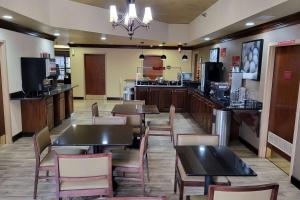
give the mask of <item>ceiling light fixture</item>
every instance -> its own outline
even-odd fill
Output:
[[[101,40],[106,40],[107,38],[105,34],[101,34]]]
[[[204,39],[205,41],[209,41],[211,39],[209,37],[205,37]]]
[[[184,61],[184,62],[188,60],[188,57],[185,53],[182,57],[182,61]],[[184,46],[188,45],[186,44],[188,43],[184,43]]]
[[[244,25],[249,26],[254,26],[256,24],[253,22],[248,22]]]
[[[161,61],[162,60],[166,60],[167,58],[165,54],[164,55],[164,50],[162,49]],[[163,43],[159,45],[160,47],[160,45],[163,46],[165,45],[164,41]]]
[[[55,34],[54,32],[54,36],[58,36],[56,37],[60,36],[60,33],[56,32]]]
[[[151,8],[149,7],[145,7],[144,15],[143,20],[137,17],[135,2],[134,0],[128,0],[128,6],[127,10],[125,14],[120,16],[120,19],[115,5],[111,5],[110,8],[110,23],[111,21],[113,27],[116,28],[114,27],[120,26],[126,29],[131,40],[133,36],[135,31],[135,30],[141,27],[148,29],[150,28],[149,23],[153,20],[152,15]]]
[[[3,19],[10,20],[14,18],[10,15],[6,15],[2,16]]]
[[[143,46],[144,42],[141,42],[142,52],[139,57],[140,60],[144,60],[145,57],[143,53]]]

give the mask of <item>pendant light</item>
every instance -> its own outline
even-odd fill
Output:
[[[167,58],[165,54],[164,55],[164,50],[162,50],[161,60],[166,60]],[[165,44],[164,41],[162,44],[162,49]]]
[[[185,53],[182,57],[182,61],[187,61],[188,59],[188,57]],[[185,46],[187,43],[184,43]]]
[[[144,60],[145,57],[143,53],[143,46],[144,42],[141,42],[142,52],[139,56],[140,61],[141,60]]]

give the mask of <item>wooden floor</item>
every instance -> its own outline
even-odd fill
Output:
[[[23,200],[32,199],[33,183],[35,161],[34,156],[32,138],[22,138],[13,144],[0,146],[0,200]],[[149,154],[150,182],[146,182],[146,193],[151,196],[165,195],[172,200],[178,199],[178,195],[173,193],[174,177],[175,152],[168,137],[150,137],[149,146]],[[258,158],[251,152],[242,145],[237,142],[230,145],[231,149],[241,157],[246,163],[250,165],[258,175],[257,177],[244,178],[240,177],[229,177],[233,185],[245,185],[269,183],[276,182],[280,184],[279,200],[291,200],[300,199],[300,191],[290,184],[287,175],[266,159],[262,159]],[[84,101],[80,100],[75,102],[75,112],[71,119],[64,121],[62,125],[56,128],[52,132],[53,139],[58,136],[61,132],[73,123],[80,124],[84,124],[91,123],[91,116],[90,105],[95,101]],[[188,114],[176,114],[175,125],[175,133],[195,133],[204,134],[202,130],[193,121]],[[119,187],[116,192],[118,196],[126,196],[141,195],[141,190],[139,185],[131,182],[119,182]],[[38,199],[44,200],[55,199],[54,192],[54,184],[46,181],[40,181],[38,191]],[[109,102],[104,101],[99,102],[101,115],[109,115],[112,108],[116,102]],[[193,189],[186,189],[186,194],[201,194],[204,190],[198,187]],[[161,114],[158,116],[150,116],[146,118],[167,118],[167,114]]]

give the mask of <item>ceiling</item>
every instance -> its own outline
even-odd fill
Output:
[[[143,16],[144,8],[146,6],[150,6],[152,10],[153,17],[155,20],[171,24],[185,24],[189,23],[206,10],[218,0],[136,0],[135,3],[136,3],[137,11],[142,11],[142,13],[138,13],[139,16]],[[110,5],[116,5],[119,12],[124,12],[126,9],[127,0],[70,0],[72,1],[108,9]]]

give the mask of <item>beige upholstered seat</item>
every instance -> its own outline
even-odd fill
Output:
[[[140,105],[145,105],[145,100],[126,100],[128,101],[123,101],[123,104]]]
[[[276,200],[277,198],[279,185],[277,184],[265,184],[267,185],[247,186],[237,186],[233,187],[229,186],[218,186],[214,185],[209,187],[208,199],[211,200]],[[195,200],[201,200],[206,198],[207,197],[199,196],[192,196],[186,199]]]
[[[133,126],[133,133],[134,135],[138,135],[139,136],[143,134],[143,128],[142,119],[142,115],[136,114],[117,114],[114,116],[123,117],[127,118],[127,125],[129,125]]]
[[[112,166],[111,162],[112,156],[110,153],[106,153],[102,154],[82,155],[63,155],[55,154],[56,165],[55,166],[57,194],[56,198],[58,199],[62,197],[70,197],[87,196],[104,195],[110,197],[112,196]]]
[[[154,136],[171,136],[171,142],[172,140],[174,145],[174,126],[175,110],[175,106],[171,104],[170,109],[169,115],[169,119],[168,121],[160,120],[154,120],[148,121],[148,125],[150,130],[149,135]]]
[[[94,117],[93,120],[93,124],[102,125],[126,125],[127,118],[126,117],[116,116],[110,116],[108,117]]]
[[[175,171],[175,175],[174,192],[178,191],[177,190],[177,184],[179,187],[179,199],[182,200],[183,198],[184,191],[184,187],[197,187],[204,186],[205,179],[201,176],[187,176],[179,158],[177,156],[176,158]],[[219,144],[219,137],[215,135],[210,135],[190,134],[177,134],[176,145],[180,146],[187,145],[205,145],[218,146]],[[215,184],[226,185],[230,185],[230,182],[227,177],[223,177],[217,176],[219,177],[214,177]]]
[[[145,190],[144,173],[144,164],[146,164],[148,175],[149,178],[149,172],[148,165],[147,152],[148,140],[149,128],[147,128],[143,137],[140,144],[140,148],[137,152],[137,150],[126,150],[113,152],[113,167],[114,165],[116,173],[120,172],[124,175],[115,178],[121,178],[119,179],[127,180],[140,181],[142,186],[142,190],[144,194]],[[139,177],[126,177],[127,172],[132,173],[137,173]]]
[[[92,113],[92,117],[99,117],[99,111],[97,102],[93,103],[91,107]]]
[[[37,195],[38,178],[39,179],[47,179],[54,178],[54,176],[49,176],[49,171],[53,172],[54,170],[54,156],[55,152],[52,150],[51,146],[51,142],[50,133],[48,127],[46,127],[40,131],[33,136],[33,140],[35,153],[36,163],[35,173],[34,190],[33,198],[36,199]],[[57,153],[72,154],[81,154],[85,153],[85,151],[81,149],[77,149],[61,148],[54,151],[57,151]],[[43,176],[39,175],[41,171],[45,171],[47,176]]]
[[[112,198],[107,199],[109,200],[167,200],[167,198],[165,197],[116,197]]]

